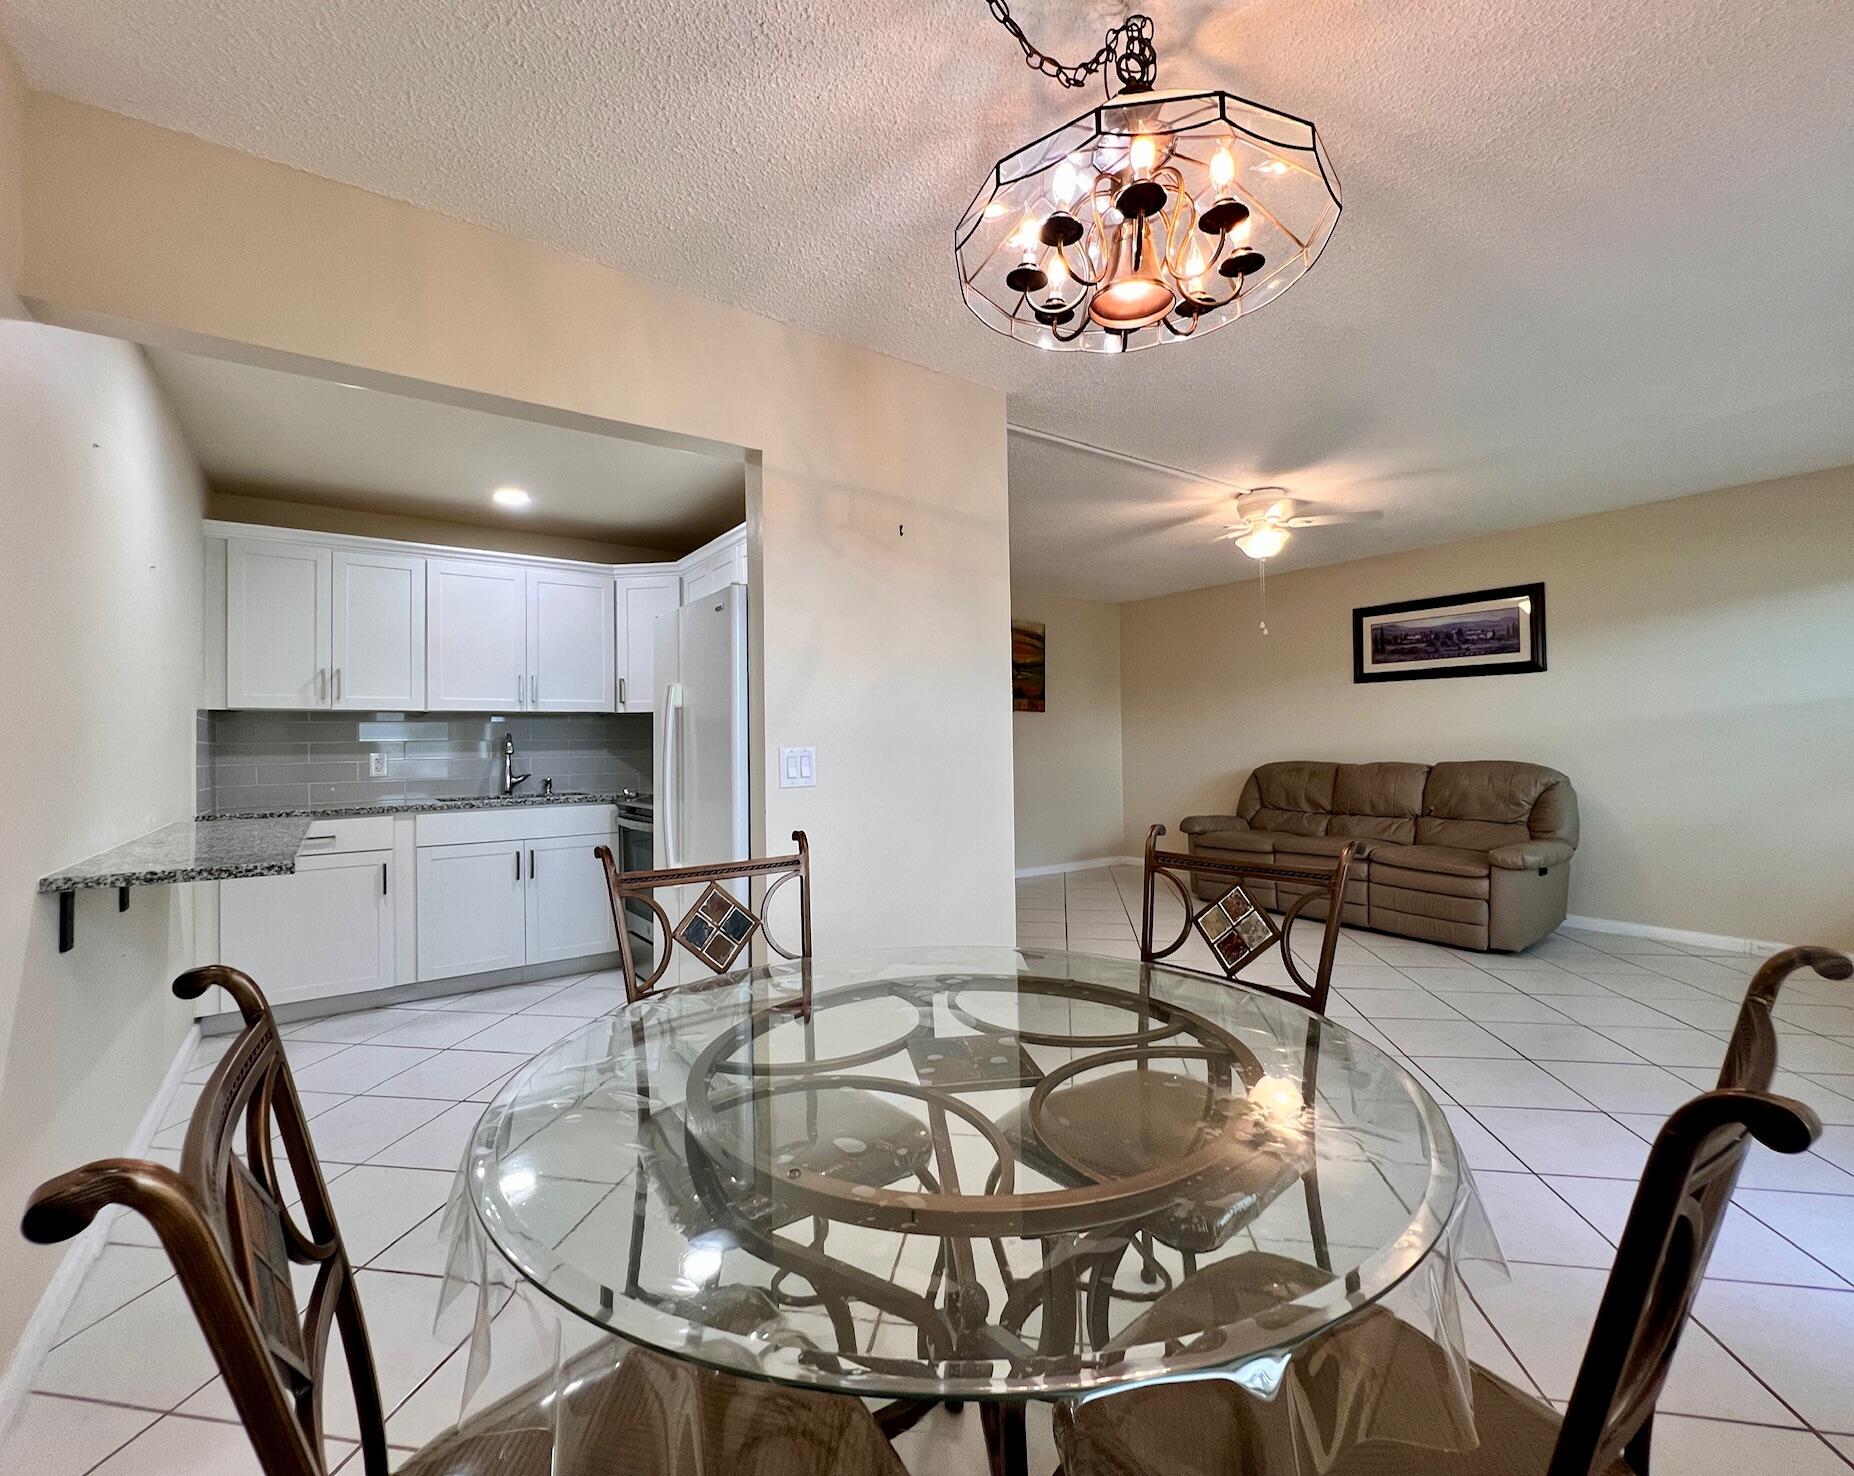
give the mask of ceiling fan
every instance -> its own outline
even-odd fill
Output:
[[[1374,514],[1319,511],[1317,507],[1288,495],[1286,487],[1262,486],[1241,494],[1235,500],[1236,522],[1225,524],[1226,531],[1218,536],[1219,540],[1233,541],[1240,550],[1252,559],[1264,561],[1278,554],[1288,541],[1291,533],[1301,529],[1368,520]]]

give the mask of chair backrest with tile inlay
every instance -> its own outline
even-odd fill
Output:
[[[99,1160],[52,1179],[35,1190],[22,1221],[23,1233],[35,1243],[58,1243],[81,1233],[107,1205],[124,1205],[147,1218],[166,1249],[266,1476],[327,1476],[322,1433],[322,1400],[330,1336],[338,1330],[350,1378],[366,1476],[386,1476],[389,1471],[379,1388],[356,1285],[274,1021],[262,993],[248,976],[225,965],[191,969],[173,982],[174,994],[190,1001],[214,986],[227,990],[246,1022],[202,1090],[189,1122],[178,1172],[155,1162],[127,1159]],[[316,1274],[305,1310],[298,1311],[291,1267],[313,1266]],[[300,1203],[292,1210],[274,1155],[280,1140]]]
[[[1717,1087],[1672,1112],[1651,1147],[1554,1449],[1548,1476],[1594,1476],[1611,1471],[1619,1455],[1645,1476],[1655,1404],[1667,1377],[1752,1138],[1780,1153],[1803,1153],[1821,1133],[1821,1122],[1807,1105],[1768,1091],[1778,1063],[1778,1041],[1771,1010],[1785,978],[1805,965],[1826,979],[1848,979],[1854,970],[1847,956],[1824,948],[1792,948],[1770,958],[1757,970],[1743,1002]]]
[[[678,943],[716,974],[726,973],[749,947],[756,931],[773,951],[787,960],[810,959],[812,952],[808,839],[804,831],[794,831],[795,852],[791,855],[631,872],[623,871],[609,848],[601,846],[595,851],[604,866],[628,999],[633,1002],[649,993],[666,972]],[[650,973],[640,977],[626,923],[625,908],[630,901],[647,906],[659,924],[663,947]],[[799,948],[788,951],[765,923],[773,895],[795,878],[798,886]],[[702,889],[679,923],[673,923],[656,895],[659,891],[698,886]],[[767,879],[755,910],[753,882]],[[732,891],[722,884],[731,881],[742,884]]]
[[[1144,860],[1140,954],[1142,962],[1161,962],[1178,952],[1197,931],[1229,980],[1306,1006],[1318,1014],[1325,1014],[1341,916],[1342,899],[1354,849],[1349,842],[1339,850],[1331,871],[1159,850],[1166,827],[1154,824],[1148,832]],[[1289,943],[1294,925],[1310,907],[1324,903],[1324,919],[1318,959],[1311,979],[1303,973]],[[1176,891],[1185,909],[1178,936],[1161,948],[1154,937],[1157,883],[1162,876]],[[1241,977],[1241,970],[1278,947],[1291,987]],[[1193,879],[1206,878],[1220,895],[1206,902],[1194,895]],[[1271,908],[1283,914],[1278,925],[1268,913]]]

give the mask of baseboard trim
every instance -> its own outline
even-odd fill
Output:
[[[1758,956],[1774,954],[1789,945],[1763,940],[1578,915],[1568,915],[1563,925],[1598,932],[1643,937],[1651,940],[1716,949],[1720,951]]]
[[[1016,869],[1015,875],[1019,879],[1023,879],[1105,868],[1117,865],[1142,865],[1141,858],[1132,856],[1109,856],[1062,863]]]
[[[4,1436],[31,1387],[32,1381],[50,1350],[84,1280],[102,1253],[115,1219],[127,1210],[113,1205],[99,1214],[89,1227],[72,1241],[20,1337],[12,1359],[0,1375],[0,1438]],[[189,1029],[125,1151],[127,1157],[145,1157],[150,1150],[202,1035],[197,1023]]]

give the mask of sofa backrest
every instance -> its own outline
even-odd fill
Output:
[[[1562,839],[1575,847],[1578,838],[1575,796],[1565,775],[1544,766],[1512,761],[1441,762],[1432,767],[1425,787],[1423,813],[1417,824],[1417,843],[1485,850],[1530,839]]]
[[[1425,785],[1430,766],[1412,763],[1380,762],[1336,765],[1333,813],[1327,833],[1338,836],[1383,840],[1399,844],[1413,844],[1422,810]]]
[[[1337,764],[1295,760],[1261,764],[1249,775],[1236,811],[1254,829],[1301,835],[1329,835],[1483,850],[1529,839],[1562,839],[1574,847],[1578,839],[1576,799],[1567,777],[1544,766],[1514,761]]]
[[[1327,835],[1337,764],[1305,761],[1283,761],[1260,765],[1250,774],[1238,806],[1238,813],[1254,829],[1301,835]]]

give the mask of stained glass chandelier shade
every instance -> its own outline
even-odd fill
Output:
[[[1119,94],[997,162],[956,227],[954,249],[965,302],[987,327],[1042,348],[1117,353],[1201,336],[1269,303],[1308,271],[1330,238],[1342,209],[1337,179],[1313,123],[1217,90],[1146,91],[1136,76]]]

